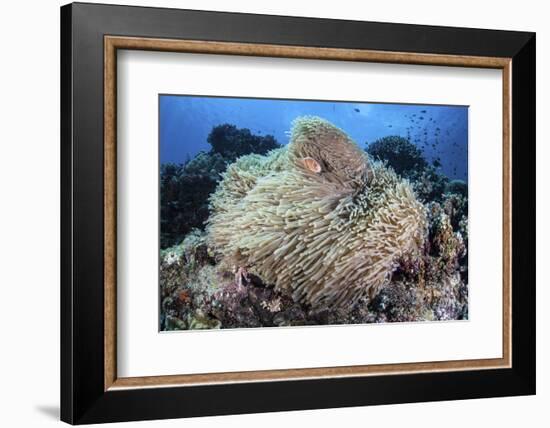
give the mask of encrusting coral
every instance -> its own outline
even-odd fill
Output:
[[[221,255],[224,263],[247,269],[260,277],[267,284],[273,284],[276,290],[290,292],[294,301],[317,307],[351,307],[364,296],[373,297],[390,279],[400,257],[419,251],[425,239],[427,224],[425,209],[416,198],[411,185],[381,163],[369,161],[367,154],[341,130],[325,120],[315,117],[301,117],[294,122],[289,145],[272,151],[266,156],[254,155],[243,156],[229,166],[210,201],[211,214],[207,228],[207,245]]]

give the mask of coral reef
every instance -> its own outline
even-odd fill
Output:
[[[426,224],[424,208],[417,200],[409,183],[379,163],[369,161],[367,156],[344,132],[328,122],[316,117],[304,117],[295,120],[289,145],[263,157],[257,155],[241,157],[228,168],[211,200],[212,214],[208,221],[209,246],[222,255],[224,263],[248,268],[277,290],[291,292],[293,300],[316,308],[345,306],[351,307],[364,296],[373,296],[390,280],[398,258],[417,251],[424,239]],[[308,164],[317,165],[313,169]]]
[[[226,150],[217,145],[209,153],[202,153],[183,166],[167,165],[162,177],[169,201],[177,200],[177,192],[197,193],[197,198],[186,205],[188,210],[201,206],[200,219],[192,220],[190,211],[178,219],[195,221],[195,229],[188,225],[160,254],[161,330],[174,330],[350,324],[468,319],[468,187],[464,181],[448,179],[425,161],[418,160],[418,153],[401,139],[390,138],[365,153],[342,131],[319,118],[305,118],[295,122],[289,146],[235,158],[240,150]],[[205,190],[199,179],[213,184],[205,194],[212,193],[209,201],[197,192]],[[212,215],[205,231],[202,226],[209,214],[204,210],[209,202]],[[228,126],[228,136],[238,135]],[[197,182],[184,181],[194,176]],[[404,163],[400,156],[409,156]],[[387,153],[397,154],[392,159]]]
[[[208,137],[208,141],[212,147],[209,152],[201,152],[195,157],[184,164],[163,164],[160,171],[161,201],[161,248],[168,248],[180,242],[193,228],[202,228],[209,214],[208,197],[215,189],[226,167],[239,156],[254,153],[265,154],[269,150],[281,147],[271,135],[261,136],[254,135],[247,129],[239,129],[232,125],[225,124],[213,128]]]
[[[422,202],[440,201],[443,194],[447,191],[456,192],[460,188],[462,181],[458,180],[451,182],[444,174],[440,173],[434,165],[429,165],[423,156],[422,151],[407,139],[399,136],[387,136],[368,144],[365,150],[372,158],[385,162],[390,167],[400,176],[409,180],[413,185],[415,193]]]
[[[214,191],[219,180],[221,172],[225,171],[226,161],[218,154],[201,153],[185,165],[165,164],[161,166],[160,194],[161,216],[161,248],[167,248],[179,242],[194,228],[201,227],[209,215],[208,200],[208,195]]]
[[[454,230],[460,230],[463,235],[467,236],[467,230],[464,229],[464,224],[467,223],[468,209],[468,200],[466,196],[452,193],[445,193],[442,198],[441,205],[448,216],[449,216],[451,224]]]
[[[468,319],[468,295],[466,263],[466,244],[459,231],[454,231],[450,225],[450,218],[439,203],[431,203],[428,210],[429,234],[418,254],[400,257],[390,281],[374,298],[362,297],[350,309],[334,306],[318,308],[294,301],[290,290],[276,288],[264,283],[260,277],[236,268],[229,268],[222,263],[217,263],[208,245],[204,231],[193,231],[181,244],[161,253],[161,293],[162,305],[161,330],[182,330],[204,328],[233,328],[378,323]]]
[[[399,136],[387,136],[370,143],[365,150],[371,157],[378,160],[387,162],[394,170],[399,175],[405,178],[412,178],[420,170],[424,170],[428,165],[422,154],[421,150],[407,139]]]
[[[383,321],[417,321],[448,320],[467,319],[468,315],[467,298],[468,294],[465,258],[467,254],[467,245],[460,231],[455,231],[452,226],[450,217],[439,203],[433,202],[428,205],[429,232],[422,254],[414,258],[406,257],[401,259],[399,266],[393,277],[391,286],[387,287],[368,305],[380,315],[384,316]]]
[[[274,137],[270,135],[263,136],[253,135],[247,128],[239,129],[235,126],[230,124],[223,124],[213,128],[208,137],[207,141],[212,147],[212,151],[219,154],[229,160],[234,160],[239,157],[247,154],[254,153],[263,155],[274,149],[280,147]]]
[[[440,174],[433,166],[429,165],[424,169],[418,171],[411,176],[410,179],[413,184],[414,191],[418,198],[423,202],[427,202],[440,201],[444,193],[449,180],[445,175]]]
[[[468,186],[466,182],[462,180],[455,179],[448,182],[445,189],[445,193],[452,193],[465,197],[467,197],[468,193]]]

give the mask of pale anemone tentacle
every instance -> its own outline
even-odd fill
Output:
[[[423,206],[416,198],[410,184],[380,163],[370,161],[365,153],[343,131],[326,121],[316,117],[302,117],[294,122],[289,145],[273,151],[266,156],[253,155],[243,156],[229,166],[210,201],[211,215],[208,224],[208,239],[213,248],[232,264],[244,266],[278,289],[290,290],[295,300],[317,307],[328,305],[352,307],[361,297],[374,296],[390,279],[399,257],[418,251],[425,237],[426,229],[426,214]]]

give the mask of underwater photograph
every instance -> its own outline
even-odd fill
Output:
[[[468,314],[468,106],[197,96],[160,94],[159,99],[160,212],[159,323],[161,331],[467,320]]]

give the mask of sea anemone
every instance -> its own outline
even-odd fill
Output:
[[[351,307],[364,296],[373,297],[390,279],[400,257],[419,251],[426,234],[426,215],[423,205],[417,200],[410,184],[379,162],[373,162],[346,133],[325,120],[315,117],[302,117],[295,120],[289,145],[271,152],[265,156],[253,155],[243,156],[229,166],[210,201],[211,215],[207,223],[208,243],[229,266],[244,267],[278,289],[291,291],[294,301],[317,307]]]

